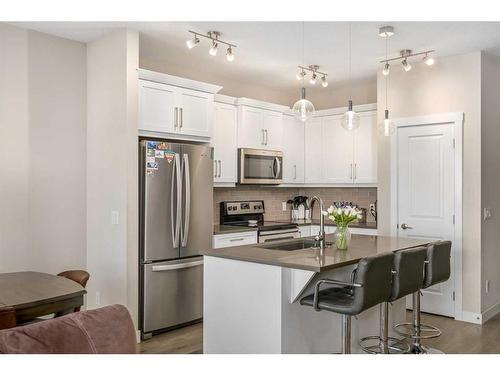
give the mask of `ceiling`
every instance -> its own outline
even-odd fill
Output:
[[[340,22],[242,22],[17,22],[19,26],[82,42],[92,41],[112,30],[128,26],[140,32],[140,53],[141,59],[207,70],[241,82],[245,81],[285,90],[298,88],[300,84],[295,77],[299,63],[320,65],[320,70],[329,73],[329,83],[346,82],[349,76],[348,61],[348,23]],[[418,51],[426,49],[436,49],[435,57],[446,56],[500,47],[500,22],[389,22],[395,29],[396,34],[389,39],[389,57],[396,57],[400,49],[412,49]],[[359,80],[375,76],[379,60],[385,56],[385,41],[378,36],[378,28],[387,22],[352,22],[351,26],[352,32],[352,79]],[[208,54],[209,42],[203,40],[196,48],[189,50],[184,43],[190,36],[187,30],[205,33],[210,30],[222,31],[221,38],[238,46],[235,50],[235,59],[231,64],[225,60],[223,48],[215,58]],[[302,32],[304,26],[304,55],[302,58]]]

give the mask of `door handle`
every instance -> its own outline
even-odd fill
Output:
[[[401,227],[403,230],[412,229],[414,228],[410,226],[409,226],[405,223],[403,223],[402,225],[401,223]]]
[[[219,171],[218,176],[220,179],[221,175],[221,160],[218,160],[218,167],[219,165],[218,170]]]
[[[180,216],[181,205],[180,184],[180,167],[179,169],[180,160],[179,155],[175,154],[172,174],[171,191],[171,225],[172,235],[173,247],[177,247],[179,244]],[[177,196],[175,222],[175,229],[174,226],[174,184],[177,183]]]
[[[187,263],[182,263],[167,265],[163,265],[153,266],[152,269],[153,272],[166,271],[181,269],[196,267],[196,266],[203,265],[203,260],[198,260],[200,261],[196,261]]]
[[[182,128],[183,126],[183,109],[181,106],[179,109],[179,118],[180,126],[178,127]]]
[[[190,210],[190,176],[189,159],[188,154],[183,154],[183,170],[185,178],[185,208],[184,223],[184,227],[182,231],[182,241],[181,246],[184,247],[186,246],[189,232]]]

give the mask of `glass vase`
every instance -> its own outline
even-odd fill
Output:
[[[348,247],[351,239],[351,234],[347,225],[340,225],[339,227],[338,225],[334,235],[335,237],[335,243],[338,250],[347,250]]]

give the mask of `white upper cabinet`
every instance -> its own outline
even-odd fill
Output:
[[[283,146],[283,112],[289,109],[288,107],[259,101],[246,98],[238,98],[237,103],[239,108],[238,113],[238,147],[274,150],[282,150]]]
[[[323,130],[323,149],[324,171],[324,183],[328,183],[335,184],[340,183],[353,182],[353,178],[354,132],[345,130],[341,125],[342,115],[331,116],[324,117],[322,122]]]
[[[354,165],[353,178],[356,183],[377,183],[377,115],[375,111],[371,112],[360,113],[360,127],[354,131]]]
[[[154,82],[139,80],[139,128],[147,131],[164,132],[171,133],[176,131],[175,113],[176,93],[176,88],[174,87]]]
[[[304,123],[290,115],[283,115],[283,125],[282,129],[283,133],[282,139],[283,145],[283,177],[284,183],[304,183],[304,174],[305,170],[304,159],[304,134],[305,130]]]
[[[311,119],[305,126],[305,184],[375,184],[377,180],[377,141],[376,110],[360,112],[360,127],[353,131],[348,131],[341,127],[342,114],[327,115]]]
[[[313,118],[305,123],[305,183],[323,183],[323,166],[324,162],[323,157],[324,157],[323,152],[324,145],[323,138],[323,122],[321,118]]]
[[[212,142],[214,149],[214,182],[219,183],[237,183],[237,110],[236,106],[229,104],[215,102],[215,119],[213,140]]]
[[[213,114],[214,98],[212,94],[185,89],[179,89],[177,99],[178,97],[178,114],[179,118],[178,121],[179,131],[184,134],[202,137],[210,137],[211,135],[213,123]]]
[[[139,69],[139,131],[146,135],[164,135],[172,138],[206,141],[212,136],[214,95],[222,87],[214,85],[141,69]]]

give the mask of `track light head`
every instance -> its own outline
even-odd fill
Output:
[[[189,49],[191,49],[198,45],[200,41],[200,39],[195,35],[194,34],[194,38],[187,41],[186,40],[186,44]]]
[[[211,56],[215,56],[217,55],[218,47],[218,43],[214,41],[212,43],[211,49],[210,47],[209,53]]]
[[[304,69],[301,69],[299,73],[298,72],[296,76],[297,80],[301,81],[299,80],[301,80],[305,77],[306,73]]]
[[[315,85],[317,80],[317,76],[316,73],[313,73],[309,82],[311,83],[309,84]]]
[[[389,75],[390,71],[390,65],[387,61],[382,71],[382,74],[385,76]]]
[[[403,69],[407,72],[409,72],[412,68],[411,64],[407,61],[407,58],[406,58],[402,60]]]
[[[423,57],[423,61],[427,66],[431,66],[434,65],[435,61],[434,58],[428,56],[428,54],[425,54],[424,59]]]
[[[321,79],[321,83],[322,87],[326,88],[328,85],[328,81],[327,83],[326,77],[324,74]]]
[[[230,45],[227,49],[226,56],[227,61],[231,62],[234,61],[234,57],[235,57],[231,47]]]

